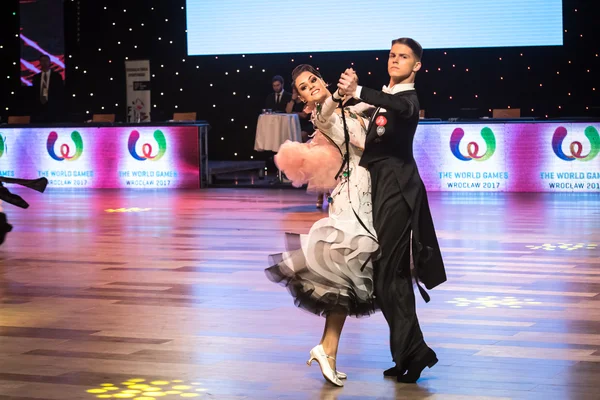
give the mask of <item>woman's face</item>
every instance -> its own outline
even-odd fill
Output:
[[[303,72],[296,78],[295,85],[302,100],[308,103],[317,102],[323,102],[330,94],[321,78],[308,71]]]

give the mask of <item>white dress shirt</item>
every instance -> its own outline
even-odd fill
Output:
[[[51,70],[47,70],[49,71],[43,71],[41,72],[40,83],[40,96],[44,96],[48,98],[49,87],[50,83],[50,78]],[[44,82],[45,82],[46,88],[46,92],[45,94],[43,90],[44,86]]]
[[[279,104],[282,98],[282,96],[284,92],[283,88],[280,93],[275,93],[275,100],[276,104]]]

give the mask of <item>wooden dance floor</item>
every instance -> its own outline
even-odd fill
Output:
[[[417,385],[404,385],[383,377],[381,372],[390,365],[387,324],[380,313],[369,318],[348,320],[341,341],[337,367],[350,376],[342,389],[326,384],[317,365],[307,366],[308,351],[320,340],[324,320],[295,308],[286,290],[268,281],[263,273],[268,254],[282,251],[284,231],[306,232],[313,222],[327,214],[314,209],[315,198],[299,190],[213,189],[198,191],[76,191],[51,189],[44,194],[18,190],[32,205],[27,211],[3,204],[13,229],[0,249],[0,400],[131,398],[140,400],[196,398],[201,399],[448,399],[599,399],[600,385],[600,207],[599,194],[429,194],[450,281],[433,291],[431,304],[418,300],[419,318],[428,344],[436,350],[440,363],[425,372]]]

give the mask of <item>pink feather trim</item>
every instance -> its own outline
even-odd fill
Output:
[[[320,131],[316,130],[312,139],[308,143],[291,142],[289,140],[282,144],[274,159],[277,166],[292,182],[293,187],[300,187],[305,184],[308,184],[307,191],[324,192],[331,191],[339,182],[334,178],[342,163],[342,157],[338,148],[325,137]]]

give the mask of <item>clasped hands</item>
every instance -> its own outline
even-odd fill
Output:
[[[353,69],[349,68],[344,71],[341,75],[337,87],[338,95],[343,97],[347,96],[354,97],[358,84],[358,77],[356,73]],[[312,113],[315,107],[315,104],[307,103],[303,110],[305,112],[308,114]]]
[[[344,96],[349,95],[347,96],[354,97],[358,84],[358,77],[356,73],[352,68],[348,68],[342,73],[337,86],[338,88],[338,92],[340,96]]]

